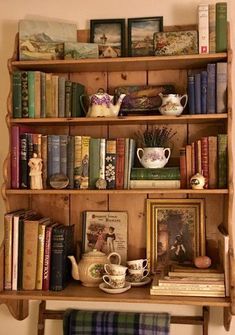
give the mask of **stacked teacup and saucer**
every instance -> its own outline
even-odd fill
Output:
[[[148,284],[151,280],[151,278],[147,275],[149,275],[148,264],[148,260],[146,259],[135,259],[137,260],[133,260],[127,261],[128,270],[128,274],[126,278],[126,281],[132,285],[130,286],[142,286]]]
[[[123,266],[124,265],[112,264],[105,264],[104,267],[105,273],[103,276],[103,282],[99,286],[100,289],[107,293],[115,294],[118,293],[122,293],[130,289],[131,287],[130,283],[126,283],[126,273],[127,267]]]

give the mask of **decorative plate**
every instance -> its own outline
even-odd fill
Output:
[[[129,279],[131,278],[127,276],[126,279],[126,283],[127,283],[134,287],[142,286],[146,285],[151,282],[152,279],[150,277],[146,277],[144,278],[139,282],[134,282]]]
[[[122,288],[112,288],[105,283],[101,283],[99,286],[99,288],[103,291],[107,293],[115,294],[120,293],[122,293],[130,289],[131,288],[131,284],[126,282],[124,287]]]

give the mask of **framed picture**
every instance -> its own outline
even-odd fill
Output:
[[[153,274],[166,268],[167,269],[170,264],[192,265],[195,257],[202,255],[205,255],[205,236],[204,213],[204,199],[147,199],[147,257],[150,265],[150,269]]]
[[[163,31],[163,16],[157,17],[133,18],[128,18],[128,56],[153,56],[154,54],[153,37],[154,33]]]
[[[99,58],[106,58],[121,57],[125,56],[125,19],[106,19],[102,20],[90,20],[90,42],[98,44],[99,52]]]
[[[82,243],[82,248],[83,252],[87,252],[96,249],[108,255],[112,252],[116,252],[120,254],[123,265],[127,260],[127,235],[128,213],[123,211],[84,211],[83,214],[83,226],[82,230],[83,234]]]

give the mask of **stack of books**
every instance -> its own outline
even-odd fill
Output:
[[[224,272],[207,272],[204,270],[195,269],[191,272],[186,270],[181,272],[175,271],[170,271],[167,276],[160,278],[156,275],[153,280],[150,291],[150,295],[179,296],[186,296],[219,297],[225,297],[225,289]]]
[[[134,166],[131,170],[130,181],[130,189],[144,188],[148,188],[169,189],[180,189],[180,167],[153,168],[134,168]]]

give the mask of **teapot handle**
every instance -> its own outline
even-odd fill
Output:
[[[113,252],[109,254],[107,258],[108,258],[109,262],[112,264],[116,264],[120,265],[121,263],[121,257],[117,252]],[[111,262],[110,258],[113,256],[116,256],[118,259],[118,263],[111,263]]]
[[[188,101],[188,96],[189,95],[185,94],[180,98],[180,103],[182,99],[185,98],[185,102],[183,106],[184,109]]]
[[[85,116],[87,113],[87,111],[84,104],[84,99],[87,98],[89,99],[89,96],[85,94],[82,94],[79,99],[80,99],[80,103],[83,111]]]
[[[169,148],[165,148],[163,151],[166,159],[166,163],[167,163],[170,157],[171,153],[171,149]],[[165,152],[169,152],[168,153],[166,157]]]
[[[141,148],[137,148],[137,156],[141,164],[141,158],[142,160],[144,150]],[[142,152],[142,157],[140,157],[140,152]]]

